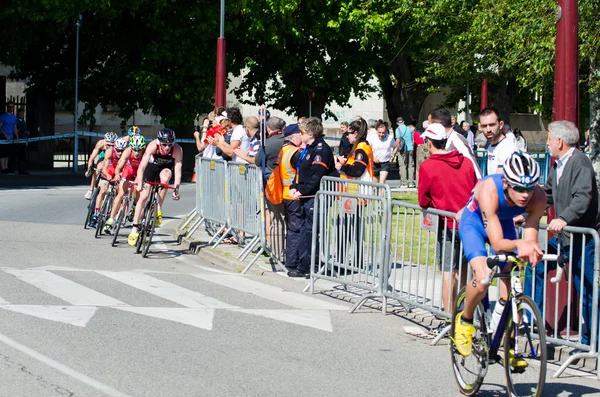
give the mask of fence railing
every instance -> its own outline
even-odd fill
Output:
[[[528,152],[538,163],[541,172],[540,176],[539,183],[542,184],[546,183],[549,172],[550,167],[551,157],[550,153],[546,152]],[[486,176],[488,174],[487,165],[487,150],[477,150],[475,154],[477,159],[477,163],[482,171],[483,176]]]

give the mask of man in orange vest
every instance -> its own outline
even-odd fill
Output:
[[[283,188],[283,200],[286,210],[286,225],[287,229],[286,242],[285,262],[288,269],[296,269],[300,262],[299,257],[300,232],[302,224],[302,203],[290,195],[290,187],[296,177],[296,168],[301,152],[298,147],[302,144],[301,137],[301,131],[298,124],[289,124],[283,131],[285,141],[278,158],[277,163],[280,169],[281,180]]]

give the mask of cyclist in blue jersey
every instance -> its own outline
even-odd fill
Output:
[[[454,336],[454,342],[459,353],[464,356],[470,355],[472,350],[472,339],[475,328],[472,322],[474,311],[486,294],[491,270],[486,265],[487,254],[486,241],[496,253],[505,252],[517,252],[519,258],[528,261],[533,265],[540,261],[543,254],[538,242],[538,232],[540,220],[546,210],[546,195],[542,187],[537,184],[540,174],[539,165],[531,156],[523,152],[514,152],[505,161],[502,174],[494,174],[481,179],[476,186],[467,205],[460,213],[459,232],[465,255],[473,270],[473,279],[467,286],[467,294],[463,310],[457,314]],[[524,226],[523,239],[518,238],[513,218],[523,214],[527,216]],[[510,280],[501,279],[500,288],[500,298],[507,299]],[[509,265],[502,271],[510,271]]]

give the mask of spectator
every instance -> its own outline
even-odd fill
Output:
[[[475,171],[472,163],[455,149],[449,152],[446,150],[447,138],[446,128],[440,124],[435,123],[430,125],[422,135],[430,155],[429,159],[423,162],[420,167],[420,178],[418,182],[418,195],[419,205],[424,208],[432,208],[456,213],[466,205],[477,182]],[[443,273],[442,300],[445,312],[452,313],[459,284],[463,285],[466,280],[466,258],[461,259],[463,267],[460,273],[463,279],[458,282],[459,256],[461,252],[458,231],[458,226],[453,218],[439,217],[436,250],[439,268]],[[441,324],[442,330],[447,324]]]
[[[218,145],[219,139],[226,135],[227,132],[230,127],[230,123],[226,111],[223,111],[215,117],[215,125],[207,130],[204,141],[200,142],[198,138],[199,134],[195,134],[198,149],[203,153],[203,158],[223,160],[222,151],[218,150]],[[205,125],[209,128],[210,123]]]
[[[481,179],[482,173],[477,163],[477,161],[473,152],[465,138],[452,129],[451,118],[450,112],[446,109],[442,108],[438,108],[428,115],[428,120],[429,124],[436,123],[442,124],[445,128],[448,136],[446,150],[449,151],[456,150],[471,161],[478,179]]]
[[[240,148],[234,149],[234,154],[245,161],[251,164],[255,163],[255,158],[259,150],[260,142],[258,138],[259,124],[258,118],[254,116],[250,116],[245,120],[244,124],[244,128],[250,140],[249,150],[246,152]]]
[[[461,125],[461,130],[463,131],[463,135],[466,139],[469,146],[471,148],[475,151],[474,135],[470,128],[470,124],[466,121],[462,121],[460,125]]]
[[[391,160],[397,155],[397,148],[396,141],[392,135],[388,133],[387,127],[382,123],[378,123],[376,129],[378,134],[376,138],[367,139],[367,140],[371,147],[373,152],[374,168],[373,173],[373,178],[376,182],[385,183],[391,167],[390,168]]]
[[[19,138],[24,141],[18,144],[18,162],[17,160],[19,174],[23,175],[27,175],[30,173],[26,170],[27,152],[27,144],[26,140],[29,138],[30,134],[26,122],[24,118],[24,109],[19,109],[17,113],[17,123],[16,125],[18,133]]]
[[[590,130],[589,128],[588,128],[586,131],[585,136],[584,151],[585,153],[589,153],[591,150]]]
[[[284,143],[278,157],[278,161],[283,189],[283,201],[286,211],[286,225],[285,264],[288,270],[292,270],[296,269],[300,263],[300,256],[299,247],[301,239],[302,218],[302,203],[290,195],[290,189],[293,182],[296,178],[296,168],[302,151],[298,149],[302,143],[302,138],[301,131],[298,124],[290,124],[283,130],[284,139]]]
[[[505,123],[503,127],[503,132],[506,137],[516,145],[516,138],[514,134],[511,129],[509,124]]]
[[[307,117],[303,116],[298,116],[297,121],[298,125],[307,119]]]
[[[475,146],[480,149],[487,149],[488,143],[487,138],[486,140],[485,134],[481,131],[480,130],[475,139]]]
[[[400,154],[400,159],[399,170],[401,182],[401,186],[414,187],[416,186],[414,182],[414,170],[413,151],[414,147],[413,136],[413,132],[406,126],[403,117],[399,117],[395,120],[398,126],[395,131],[395,135],[398,151]]]
[[[16,140],[18,143],[19,137],[17,126],[16,128],[17,119],[14,114],[15,104],[13,101],[8,101],[6,105],[7,107],[7,112],[0,116],[0,140]],[[0,169],[2,174],[9,175],[15,175],[14,171],[9,169],[9,158],[11,158],[15,155],[16,147],[15,143],[11,144],[0,144]]]
[[[373,119],[369,119],[367,122],[368,129],[367,136],[367,137],[376,136],[377,134],[376,128],[377,122],[377,121]],[[358,117],[358,119],[360,118],[362,117]]]
[[[306,145],[300,156],[297,169],[297,177],[290,190],[290,197],[300,200],[303,209],[302,216],[302,226],[300,234],[300,262],[295,270],[288,272],[288,277],[307,277],[310,273],[310,262],[312,246],[313,212],[317,210],[314,206],[314,196],[319,189],[321,178],[335,171],[334,157],[330,147],[324,140],[323,128],[320,118],[310,117],[300,124],[302,142]],[[318,251],[315,256],[319,258]]]
[[[285,221],[284,217],[285,211],[285,207],[283,203],[275,204],[267,200],[267,216],[266,221],[267,241],[270,245],[272,253],[277,260],[281,263],[285,263],[284,253],[285,235]],[[266,121],[267,138],[264,145],[265,155],[265,160],[264,181],[266,182],[273,171],[277,162],[279,154],[284,143],[283,130],[285,123],[281,118],[273,116]],[[254,160],[255,166],[262,167],[262,150],[259,150]]]
[[[505,161],[517,150],[516,144],[509,138],[504,135],[503,122],[497,109],[489,107],[480,111],[479,129],[484,133],[489,144],[487,148],[487,174],[490,175],[497,173],[502,174]]]
[[[557,159],[550,171],[544,189],[547,194],[547,206],[554,205],[556,216],[548,225],[548,232],[556,234],[548,241],[547,254],[557,253],[558,247],[561,246],[561,254],[570,254],[570,263],[572,267],[569,272],[573,284],[579,296],[583,298],[581,315],[585,329],[578,329],[582,344],[590,344],[592,327],[598,327],[598,320],[592,325],[592,294],[595,281],[594,276],[594,264],[595,246],[593,238],[588,236],[584,249],[582,245],[583,235],[570,233],[562,231],[565,226],[573,226],[591,228],[600,231],[600,217],[599,194],[593,166],[589,158],[579,150],[575,150],[579,140],[579,131],[571,121],[557,121],[549,124],[547,144],[550,154]],[[541,309],[544,298],[544,265],[540,263],[535,268],[535,301]],[[526,273],[525,293],[532,296],[532,270],[528,267]],[[547,267],[548,271],[556,268],[556,263],[548,262]]]
[[[415,153],[416,175],[416,179],[418,184],[419,176],[419,170],[420,166],[429,156],[429,152],[422,137],[421,138],[421,133],[427,129],[428,125],[428,121],[426,120],[422,122],[422,132],[415,130],[413,136],[415,147]]]
[[[348,122],[345,121],[340,124],[340,129],[342,133],[338,150],[338,155],[342,157],[346,157],[348,153],[352,146],[348,140]]]
[[[518,150],[525,152],[527,152],[527,141],[519,128],[515,128],[514,133],[516,140],[516,146]]]
[[[235,155],[235,149],[240,148],[247,153],[249,150],[250,144],[250,140],[244,128],[242,115],[238,107],[229,107],[226,112],[232,131],[230,141],[228,142],[229,130],[225,136],[215,135],[215,140],[219,149],[227,156],[232,158],[234,162],[248,163],[241,158],[240,158]]]
[[[462,131],[457,121],[457,116],[453,114],[451,116],[451,120],[452,128],[456,131],[462,134]]]

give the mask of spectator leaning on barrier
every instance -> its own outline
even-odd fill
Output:
[[[18,162],[17,160],[18,170],[19,174],[24,175],[30,174],[26,171],[27,152],[27,145],[28,145],[26,141],[29,137],[30,133],[27,126],[24,116],[25,114],[24,109],[19,109],[17,112],[17,123],[16,125],[19,137],[22,141],[18,145]]]
[[[6,105],[7,109],[6,113],[0,115],[0,140],[13,140],[19,141],[19,134],[16,126],[17,122],[17,118],[14,114],[15,104],[13,101],[8,101]],[[14,171],[9,169],[9,159],[15,155],[16,149],[16,144],[0,144],[0,173],[7,175],[15,175]]]
[[[395,135],[399,156],[399,169],[401,184],[410,187],[415,187],[414,178],[414,169],[413,152],[414,148],[413,133],[409,127],[405,125],[404,119],[400,116],[396,120],[397,127],[395,131]]]
[[[290,189],[292,184],[296,177],[296,170],[300,156],[302,151],[298,148],[302,144],[301,131],[298,124],[291,124],[284,129],[284,144],[278,156],[278,165],[280,169],[281,180],[283,188],[283,201],[286,211],[286,225],[285,264],[289,271],[297,268],[300,263],[299,247],[301,239],[300,233],[302,226],[302,202],[296,199],[290,195]]]
[[[310,262],[312,246],[312,234],[313,218],[315,195],[319,189],[322,177],[335,171],[334,157],[331,149],[324,139],[322,121],[315,117],[310,117],[300,124],[302,142],[307,145],[299,157],[296,180],[292,185],[290,191],[290,196],[301,201],[303,211],[302,216],[301,240],[299,249],[300,255],[300,262],[296,269],[287,273],[289,277],[307,277],[310,273]],[[318,251],[315,256],[319,258]]]
[[[259,151],[259,141],[257,137],[258,132],[259,128],[259,122],[258,118],[254,116],[250,116],[245,120],[244,124],[244,128],[247,134],[250,139],[249,149],[247,152],[240,148],[234,149],[234,155],[240,158],[249,163],[254,163],[255,157]]]
[[[600,209],[598,188],[592,163],[587,156],[576,148],[579,138],[579,131],[573,123],[566,121],[557,121],[549,124],[547,145],[551,155],[557,159],[550,171],[544,189],[547,195],[547,206],[554,205],[556,216],[548,225],[548,231],[557,234],[548,241],[547,254],[556,253],[559,245],[563,254],[569,254],[572,249],[570,260],[572,281],[579,296],[583,298],[581,315],[586,329],[580,330],[581,342],[590,345],[591,327],[598,327],[598,322],[592,325],[592,294],[594,285],[597,281],[594,277],[594,265],[595,245],[592,236],[586,236],[586,245],[582,252],[582,234],[573,234],[573,244],[571,248],[570,234],[562,231],[565,226],[575,226],[600,230]],[[543,308],[544,290],[544,266],[541,262],[535,268],[535,300],[539,307]],[[525,293],[532,296],[531,269],[527,268],[527,277],[529,282],[525,282]],[[548,271],[557,267],[554,262],[548,262]],[[583,282],[583,291],[580,289]]]
[[[285,264],[284,252],[285,238],[285,208],[284,203],[274,204],[267,200],[267,215],[266,222],[267,240],[276,259]],[[267,138],[265,142],[265,170],[263,176],[265,183],[273,171],[277,162],[278,157],[284,142],[283,131],[285,123],[281,118],[273,116],[266,120]],[[262,168],[262,151],[260,148],[254,160],[255,165]]]
[[[446,109],[442,108],[438,108],[428,115],[428,120],[429,124],[436,123],[442,124],[446,129],[448,136],[446,148],[447,151],[456,150],[471,161],[474,167],[477,178],[481,180],[482,173],[477,163],[477,161],[473,152],[465,138],[452,129],[451,118],[450,112]]]
[[[218,143],[225,135],[230,126],[230,123],[226,111],[224,111],[215,116],[215,121],[216,125],[208,129],[205,139],[203,142],[203,158],[210,159],[216,159],[221,160],[223,159],[221,150],[219,150]]]
[[[236,148],[241,148],[244,152],[248,152],[250,144],[250,140],[244,128],[242,115],[238,107],[232,107],[227,109],[226,116],[229,121],[230,128],[232,129],[229,141],[228,140],[229,130],[225,136],[219,135],[215,135],[214,140],[218,148],[222,151],[222,155],[225,160],[231,158],[232,161],[237,162],[248,163],[244,160],[236,156],[234,152]]]
[[[418,195],[419,205],[424,208],[431,208],[456,213],[466,205],[477,182],[475,171],[472,163],[456,150],[446,151],[447,135],[445,126],[435,123],[430,125],[422,135],[430,155],[429,159],[425,160],[420,167],[418,186]],[[452,313],[458,287],[465,284],[467,259],[462,259],[463,268],[461,270],[462,280],[457,280],[461,251],[457,225],[454,218],[439,217],[436,250],[439,269],[443,272],[442,299],[445,312]],[[447,324],[442,324],[443,328]]]
[[[506,160],[513,153],[518,150],[515,143],[508,137],[504,133],[503,122],[497,109],[489,107],[480,111],[479,129],[484,133],[489,144],[487,147],[487,174],[491,175],[495,173],[503,174],[503,166]]]
[[[391,160],[397,155],[397,148],[396,141],[391,133],[390,135],[386,126],[378,123],[376,128],[377,130],[377,136],[369,138],[367,140],[371,147],[373,152],[374,168],[373,179],[378,182],[385,183],[391,167]]]

